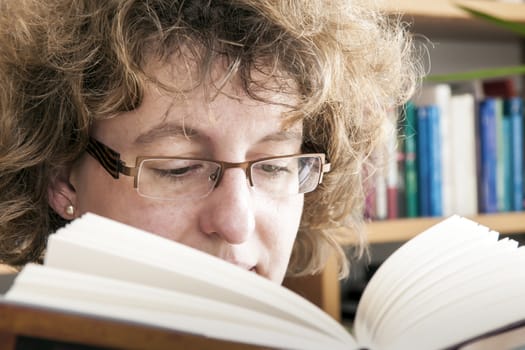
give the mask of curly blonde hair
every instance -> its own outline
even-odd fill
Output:
[[[303,151],[325,152],[333,168],[316,191],[305,195],[304,212],[287,275],[309,274],[321,270],[326,258],[335,251],[342,276],[347,272],[348,263],[340,244],[341,239],[352,240],[360,250],[365,246],[362,223],[366,176],[375,165],[371,155],[384,145],[380,130],[388,115],[388,110],[407,101],[418,82],[418,70],[410,37],[399,20],[384,15],[363,1],[273,0],[22,0],[0,2],[0,204],[0,261],[17,266],[40,259],[49,234],[65,223],[48,205],[47,189],[52,178],[62,169],[70,165],[84,153],[92,121],[136,108],[141,104],[145,83],[151,80],[144,69],[152,55],[165,61],[182,47],[189,48],[204,80],[216,59],[224,59],[228,68],[227,75],[240,78],[242,88],[254,99],[264,100],[260,81],[252,77],[255,71],[283,84],[292,80],[298,102],[289,115],[290,122],[302,119],[304,127]],[[284,87],[269,83],[265,88],[280,89]]]

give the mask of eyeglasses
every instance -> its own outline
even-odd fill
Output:
[[[234,163],[204,159],[200,159],[177,157],[137,157],[135,167],[129,167],[121,160],[119,153],[94,138],[90,138],[86,150],[113,178],[118,179],[120,174],[134,177],[134,187],[141,196],[155,199],[168,200],[183,198],[203,198],[213,191],[219,185],[225,170],[232,168],[240,168],[244,170],[250,185],[259,192],[276,197],[287,196],[307,193],[315,190],[322,181],[323,174],[330,171],[330,163],[325,163],[325,154],[320,153],[287,155],[283,156],[269,157],[246,162]]]

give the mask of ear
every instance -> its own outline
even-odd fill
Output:
[[[65,169],[58,172],[50,179],[48,186],[48,203],[58,215],[67,220],[72,220],[77,216],[75,208],[77,199],[75,189],[69,180],[70,169]]]

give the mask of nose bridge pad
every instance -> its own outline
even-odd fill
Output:
[[[244,167],[245,174],[251,187],[254,187],[251,171],[251,166],[250,164],[246,164],[248,165]]]
[[[243,170],[250,186],[253,187],[253,183],[251,175],[251,166],[250,162],[233,163],[225,162],[221,162],[221,166],[217,168],[217,170],[209,176],[209,179],[215,182],[214,188],[218,187],[222,179],[223,175],[225,171],[231,168],[239,168]]]
[[[209,179],[210,181],[214,181],[214,188],[218,187],[219,184],[222,178],[222,174],[223,172],[221,167],[217,167],[217,168],[214,172],[209,175]]]

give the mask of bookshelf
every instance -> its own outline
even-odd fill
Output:
[[[505,43],[518,51],[519,55],[518,62],[525,62],[525,40],[518,35],[500,28],[492,24],[471,17],[455,5],[461,4],[508,20],[525,23],[525,3],[514,3],[491,0],[433,0],[429,1],[409,0],[385,0],[379,4],[383,11],[394,16],[401,16],[408,25],[408,30],[416,34],[416,38],[428,38],[431,42],[442,41],[482,44]],[[403,218],[368,222],[366,226],[368,242],[380,251],[379,257],[386,257],[390,252],[401,244],[443,219],[439,217],[424,217],[420,218]],[[525,234],[525,211],[490,214],[479,214],[469,218],[505,235]],[[457,71],[452,66],[459,66],[452,56],[443,55],[444,68],[451,70],[446,73]],[[498,56],[495,63],[506,65],[505,57]],[[471,70],[473,65],[480,63],[476,61],[467,61],[465,66]],[[523,91],[525,87],[525,78],[521,78]],[[357,280],[357,288],[362,281]],[[345,287],[343,283],[342,288],[343,294]],[[432,52],[430,58],[432,62]]]
[[[417,0],[388,0],[381,4],[383,11],[395,15],[401,15],[405,21],[410,24],[410,29],[413,33],[422,34],[430,39],[439,38],[484,41],[499,40],[515,41],[517,45],[521,45],[522,60],[525,60],[525,43],[515,34],[480,20],[472,18],[454,4],[463,4],[505,19],[525,23],[525,3],[514,3],[489,0],[461,0],[457,1],[441,0],[436,0],[424,2]],[[408,219],[399,219],[371,222],[366,225],[370,244],[379,243],[400,242],[408,240],[418,233],[438,222],[441,218],[422,218]],[[525,211],[516,213],[503,213],[473,216],[472,219],[503,234],[525,233]]]
[[[408,24],[411,32],[423,35],[431,40],[435,38],[444,39],[475,41],[508,41],[521,46],[522,60],[525,60],[525,43],[514,34],[482,21],[470,17],[464,12],[456,7],[454,3],[463,4],[497,16],[502,18],[525,23],[525,3],[511,3],[488,0],[461,0],[457,1],[439,0],[424,1],[416,0],[384,0],[381,4],[381,9],[394,16],[401,15]],[[325,310],[335,318],[341,321],[340,314],[341,307],[340,300],[341,291],[336,272],[335,261],[330,260],[320,275],[297,279],[291,283],[285,283],[292,289],[306,297]],[[368,239],[369,244],[400,243],[408,240],[443,219],[442,218],[430,217],[407,219],[408,218],[370,222],[366,224]],[[493,214],[482,214],[470,217],[481,224],[506,235],[525,233],[525,211]],[[353,242],[341,242],[349,245]]]

